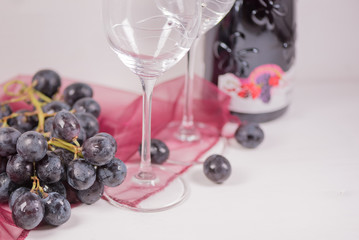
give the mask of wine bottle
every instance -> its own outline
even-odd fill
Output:
[[[232,9],[222,21],[217,28],[210,32],[206,40],[206,48],[211,50],[206,52],[208,61],[206,65],[213,67],[206,70],[206,78],[217,84],[220,89],[231,96],[230,111],[239,117],[242,121],[261,122],[269,121],[277,118],[285,113],[289,105],[292,88],[293,70],[295,55],[296,25],[296,0],[237,0]]]

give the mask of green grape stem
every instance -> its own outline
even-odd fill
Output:
[[[34,193],[42,197],[42,198],[46,198],[48,195],[43,189],[41,186],[39,178],[35,175],[30,178],[33,180],[33,184],[31,189],[30,192]]]
[[[12,80],[5,84],[3,88],[6,95],[14,97],[16,96],[20,96],[24,94],[24,92],[26,92],[29,87],[22,81],[20,80]],[[14,85],[14,84],[18,84],[21,85],[21,89],[17,92],[12,92],[8,90],[9,86]]]
[[[53,101],[53,100],[42,93],[41,92],[34,89],[34,93],[41,99],[47,103],[49,103]]]
[[[44,130],[44,124],[45,118],[44,113],[41,106],[40,102],[36,99],[34,91],[31,87],[28,91],[28,93],[30,97],[31,102],[34,106],[36,109],[38,117],[38,126],[36,130],[39,132],[43,132]]]
[[[9,103],[13,103],[21,101],[30,102],[34,106],[36,110],[32,112],[28,112],[23,115],[27,116],[38,115],[38,125],[36,131],[43,133],[44,131],[44,126],[45,118],[56,114],[47,114],[43,112],[42,107],[43,103],[40,102],[39,99],[44,100],[45,104],[53,101],[53,100],[34,88],[38,81],[31,82],[33,83],[29,86],[28,86],[23,82],[19,80],[10,81],[4,85],[4,90],[5,94],[9,96],[16,97],[6,101],[2,102],[1,105],[2,106]],[[2,127],[8,126],[7,121],[8,119],[13,118],[19,116],[19,113],[14,113],[9,116],[3,117],[0,121],[2,123]],[[11,86],[15,84],[18,84],[22,86],[18,92],[13,92],[9,90],[10,85]]]
[[[70,143],[58,138],[52,138],[48,141],[48,145],[51,146],[59,147],[65,149],[74,153],[74,159],[76,159],[79,157],[83,158],[82,149],[80,146],[76,146]]]
[[[23,101],[29,101],[29,99],[27,95],[23,96],[15,98],[14,98],[1,102],[1,106],[3,106],[7,104],[18,102]]]

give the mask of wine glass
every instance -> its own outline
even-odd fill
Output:
[[[175,137],[182,142],[192,142],[200,140],[201,136],[201,132],[207,135],[214,136],[218,136],[219,132],[216,128],[201,122],[194,122],[193,111],[193,93],[194,71],[194,65],[195,55],[200,36],[201,36],[221,21],[223,17],[227,14],[234,4],[235,0],[202,0],[202,11],[201,26],[195,41],[187,54],[187,62],[184,89],[184,105],[182,118],[182,122],[175,122],[170,124],[169,128],[176,128]]]
[[[135,205],[121,204],[126,203],[127,199],[113,201],[109,196],[105,196],[115,205],[129,208],[136,211],[151,212],[164,210],[176,205],[185,199],[188,189],[183,180],[179,177],[173,179],[173,173],[164,168],[151,165],[151,110],[152,92],[157,78],[174,65],[186,54],[196,37],[200,25],[201,9],[200,0],[103,0],[103,12],[105,31],[111,48],[128,68],[139,77],[143,91],[142,147],[140,164],[126,164],[128,169],[126,181],[117,188],[134,189],[145,197],[161,190],[161,194],[156,194],[155,201],[147,200]],[[167,195],[162,191],[167,182],[171,182],[171,192]],[[119,198],[127,196],[123,194]]]

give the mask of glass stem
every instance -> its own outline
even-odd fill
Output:
[[[151,116],[152,94],[156,82],[156,78],[145,78],[141,77],[140,79],[143,90],[143,108],[142,131],[142,143],[141,156],[140,171],[138,176],[144,180],[150,180],[156,177],[151,172],[151,155],[150,157],[151,149]]]
[[[187,54],[187,65],[185,77],[184,96],[185,101],[184,106],[182,120],[181,126],[185,128],[190,128],[194,127],[193,108],[193,93],[194,77],[195,55],[198,43],[199,38],[197,37],[192,46]]]

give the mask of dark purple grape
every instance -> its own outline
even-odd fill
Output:
[[[12,111],[9,105],[7,104],[3,105],[0,105],[0,119],[6,116],[9,116],[12,112]]]
[[[53,130],[56,136],[66,141],[71,142],[74,138],[79,136],[80,132],[80,124],[77,118],[71,113],[67,111],[63,110],[56,114],[53,123]]]
[[[86,98],[82,98],[75,102],[75,103],[72,108],[76,110],[76,113],[84,112],[92,114],[94,117],[98,118],[100,114],[101,110],[101,108],[97,101],[90,97],[84,97]]]
[[[44,217],[45,209],[41,199],[39,196],[31,192],[26,192],[20,196],[16,199],[13,205],[12,212],[12,217],[16,225],[21,228],[28,230],[32,229],[39,225]]]
[[[44,131],[47,132],[51,132],[52,134],[53,130],[53,125],[54,117],[50,117],[46,118],[46,119],[44,123]]]
[[[127,173],[127,168],[125,164],[121,160],[117,158],[113,158],[109,163],[103,166],[98,167],[97,172],[97,177],[98,181],[103,183],[105,185],[111,187],[115,187],[119,185],[123,182],[126,177]]]
[[[244,147],[247,148],[255,148],[262,143],[262,142],[264,138],[264,133],[262,129],[260,128],[258,124],[254,123],[249,123],[247,124],[241,124],[238,128],[235,133],[235,137],[236,141]]]
[[[59,101],[53,101],[43,106],[42,109],[44,113],[51,114],[58,112],[60,112],[62,110],[70,111],[70,106],[63,102]]]
[[[71,215],[71,208],[70,204],[66,198],[60,194],[55,192],[53,192],[48,194],[48,195],[43,201],[45,209],[44,220],[47,223],[54,226],[58,226],[68,221]]]
[[[82,152],[85,159],[90,163],[97,166],[105,165],[111,161],[115,154],[115,149],[108,138],[100,136],[93,136],[95,137],[88,138],[84,143],[82,147]]]
[[[102,196],[104,191],[104,185],[101,183],[97,181],[95,181],[93,185],[89,188],[84,190],[80,190],[77,192],[77,196],[78,198],[82,203],[89,204],[89,205],[94,203],[98,201]]]
[[[96,171],[94,167],[92,165],[85,161],[80,159],[78,159],[69,163],[67,167],[67,182],[68,182],[70,186],[77,190],[83,190],[89,188],[93,184],[96,179]]]
[[[0,203],[8,201],[10,193],[9,192],[9,186],[11,181],[7,174],[4,172],[0,174]]]
[[[101,136],[107,138],[108,138],[111,143],[111,147],[112,145],[115,149],[115,152],[117,152],[117,143],[113,136],[105,132],[101,132],[99,133],[98,133],[94,136]]]
[[[20,156],[26,161],[31,162],[35,161],[36,162],[41,160],[46,154],[48,146],[47,141],[44,136],[38,132],[33,131],[29,131],[24,133],[18,138],[18,140],[16,146],[17,151]]]
[[[55,149],[54,153],[59,156],[61,161],[64,165],[68,165],[74,158],[74,153],[71,152],[65,149],[60,148],[56,148],[58,149]]]
[[[68,182],[63,182],[64,185],[66,190],[66,199],[72,204],[78,203],[81,201],[77,198],[77,194],[78,190],[75,189],[68,184]]]
[[[71,106],[77,101],[82,98],[88,97],[92,97],[93,95],[93,91],[91,87],[87,84],[83,83],[73,83],[64,89],[63,96],[64,94],[64,100],[67,104]]]
[[[10,126],[18,130],[23,133],[27,131],[29,131],[35,128],[38,124],[38,120],[37,116],[25,116],[24,113],[30,112],[27,110],[20,110],[16,112],[16,113],[20,114],[16,117],[11,119],[10,118],[8,122]]]
[[[59,182],[58,182],[51,184],[45,184],[42,186],[44,191],[47,193],[56,192],[62,195],[66,198],[67,195],[65,186],[63,184],[60,180]]]
[[[37,81],[37,84],[35,85],[35,89],[41,92],[47,96],[51,98],[59,89],[61,85],[61,79],[59,75],[54,71],[52,70],[45,69],[37,72],[33,77],[32,82]]]
[[[80,123],[80,125],[85,131],[87,139],[93,136],[99,132],[99,124],[97,119],[92,114],[83,112],[84,113],[75,113],[75,115],[79,121]]]
[[[8,157],[4,157],[0,156],[0,173],[6,172],[6,166],[8,161]]]
[[[151,158],[151,163],[157,164],[161,164],[165,162],[169,157],[169,149],[166,144],[162,141],[158,139],[151,139],[151,154],[150,152]],[[140,144],[139,149],[139,153],[141,154],[142,147]]]
[[[16,152],[16,144],[21,134],[17,129],[10,127],[4,127],[0,128],[0,156],[4,157],[15,154]]]
[[[224,181],[228,179],[231,173],[231,166],[228,160],[224,157],[220,155],[215,154],[208,157],[203,164],[203,171],[207,178],[214,182],[219,184],[224,182]]]
[[[15,154],[17,155],[12,156],[8,161],[6,169],[6,172],[12,182],[19,184],[23,184],[31,180],[31,176],[33,175],[33,165],[31,162],[25,161],[19,154]]]
[[[80,132],[80,133],[77,139],[78,143],[81,145],[85,142],[87,138],[86,131],[81,125]]]
[[[21,187],[19,188],[18,188],[10,194],[9,200],[8,201],[10,209],[12,209],[13,206],[18,197],[19,197],[27,192],[31,191],[30,190],[30,189],[25,187]]]
[[[27,181],[27,182],[21,185],[18,184],[12,181],[11,181],[9,186],[9,190],[10,194],[18,188],[23,187],[28,187],[28,188],[32,186],[32,182],[31,181]]]
[[[64,167],[59,156],[52,152],[48,151],[44,158],[40,161],[38,162],[36,167],[38,176],[44,183],[48,183],[49,184],[57,182],[61,180],[65,172]]]

